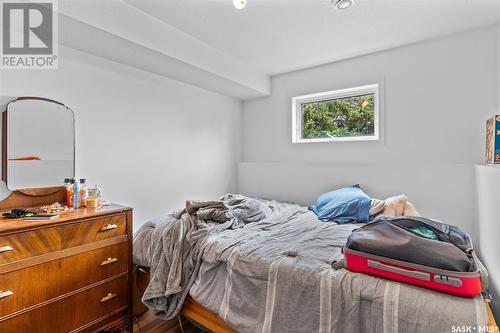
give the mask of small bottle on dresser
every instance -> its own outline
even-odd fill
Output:
[[[71,208],[72,206],[73,208],[74,194],[74,179],[69,179],[69,181],[67,185],[66,186],[66,196],[67,206]]]
[[[87,201],[86,202],[86,206],[88,207],[97,208],[101,206],[102,204],[102,193],[98,185],[96,183],[95,187],[90,189],[88,195]]]
[[[80,207],[80,184],[78,180],[79,179],[73,179],[73,208],[75,208],[75,209]]]
[[[80,207],[86,207],[86,203],[88,196],[88,188],[86,183],[86,179],[82,178],[81,180],[80,178]]]
[[[66,192],[66,200],[68,207],[70,202],[69,198],[69,194],[71,185],[70,182],[70,178],[65,178],[64,181],[64,185]]]

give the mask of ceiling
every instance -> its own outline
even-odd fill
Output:
[[[497,22],[500,17],[500,1],[466,0],[355,0],[355,5],[347,10],[336,10],[331,4],[331,0],[248,0],[247,6],[242,10],[235,9],[230,0],[124,0],[137,8],[234,57],[268,74],[273,75],[313,66],[440,36]]]
[[[346,10],[336,10],[329,0],[250,0],[243,10],[234,9],[231,0],[75,0],[59,2],[59,38],[61,44],[166,77],[243,100],[266,96],[271,93],[270,76],[354,57],[496,23],[500,20],[500,0],[354,0],[356,5]]]

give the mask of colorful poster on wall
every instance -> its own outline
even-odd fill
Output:
[[[497,115],[487,120],[486,127],[486,155],[485,157],[486,163],[496,164],[500,164],[500,115]]]

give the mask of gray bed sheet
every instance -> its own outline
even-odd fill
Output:
[[[354,224],[342,225],[321,222],[305,207],[273,201],[265,201],[270,208],[268,216],[260,222],[250,223],[239,229],[230,229],[209,235],[202,255],[201,267],[188,293],[200,304],[217,314],[237,331],[242,333],[269,332],[350,332],[355,333],[384,332],[452,332],[453,327],[474,325],[487,326],[486,310],[481,297],[470,299],[457,297],[341,269],[334,270],[331,263],[342,258],[341,249],[351,231],[358,226]],[[134,262],[140,265],[149,266],[152,243],[148,243],[161,218],[141,227],[134,238]]]

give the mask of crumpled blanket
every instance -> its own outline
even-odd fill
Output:
[[[185,209],[166,216],[163,222],[157,225],[149,245],[155,247],[149,250],[151,254],[150,273],[150,282],[142,298],[143,303],[155,311],[156,315],[167,320],[175,317],[179,312],[199,269],[206,239],[209,234],[217,233],[230,228],[237,228],[248,223],[257,222],[265,218],[269,208],[261,201],[239,195],[227,194],[216,201],[187,201]]]
[[[385,200],[372,199],[371,203],[371,207],[369,213],[370,216],[420,216],[416,208],[412,203],[408,201],[408,197],[405,195],[400,195],[396,196],[390,197]]]
[[[264,203],[256,199],[246,197],[241,195],[237,195],[228,193],[222,197],[217,201],[186,201],[186,211],[190,214],[194,214],[201,220],[223,223],[231,221],[230,225],[233,229],[248,223],[257,222],[265,218],[269,214],[270,210]]]

